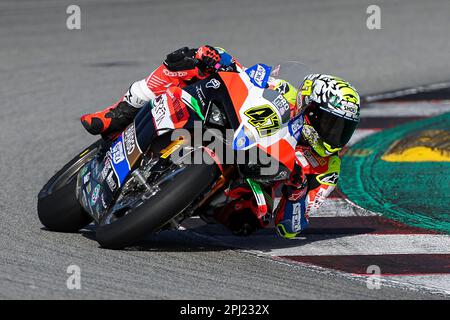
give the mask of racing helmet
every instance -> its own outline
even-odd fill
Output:
[[[298,91],[296,104],[298,113],[303,113],[305,121],[302,135],[319,155],[325,157],[336,153],[344,147],[350,139],[359,123],[360,117],[360,98],[355,88],[348,82],[340,78],[328,75],[318,74],[311,74],[306,77]]]

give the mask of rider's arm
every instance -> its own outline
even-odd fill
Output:
[[[199,60],[205,66],[218,63],[220,59],[209,46],[203,46],[201,47],[192,49],[185,47],[168,54],[163,63],[147,77],[132,84],[122,98],[110,107],[115,107],[120,102],[125,101],[130,105],[136,108],[140,108],[148,102],[166,91],[169,86],[179,86],[183,87],[187,81],[191,81],[196,79],[200,79],[205,76],[199,68]]]
[[[299,178],[292,178],[283,187],[283,196],[280,202],[276,216],[275,223],[278,233],[286,238],[293,238],[300,232],[309,226],[309,216],[317,211],[320,206],[331,193],[335,189],[339,175],[340,169],[340,160],[338,156],[332,156],[328,158],[323,158],[327,163],[320,171],[309,168],[303,171],[300,163],[297,163],[293,175],[297,175]]]

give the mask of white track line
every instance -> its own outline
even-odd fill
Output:
[[[389,276],[388,278],[392,281],[405,282],[412,283],[432,289],[436,291],[441,291],[449,295],[450,295],[450,274],[446,275],[431,275],[409,276]]]
[[[394,91],[378,94],[369,95],[364,97],[363,100],[366,102],[371,102],[379,100],[392,99],[409,95],[414,94],[433,91],[438,90],[450,88],[450,82],[443,82],[427,85],[419,86],[412,88],[402,89]]]
[[[450,254],[450,237],[443,235],[419,235],[415,234],[393,235],[381,235],[364,234],[360,235],[330,236],[312,235],[308,235],[303,238],[296,239],[291,241],[297,241],[298,246],[292,247],[272,249],[264,253],[274,256],[307,256],[352,255],[372,255],[395,254]]]
[[[361,118],[376,117],[406,117],[421,116],[428,117],[438,115],[446,112],[450,112],[450,101],[412,101],[407,103],[405,102],[400,103],[396,102],[382,102],[372,103],[366,107],[361,107]]]

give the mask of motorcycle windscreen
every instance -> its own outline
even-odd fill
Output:
[[[288,61],[290,62],[285,62],[274,65],[271,72],[270,76],[277,79],[281,79],[286,81],[290,84],[296,88],[298,88],[302,85],[304,78],[308,75],[312,73],[309,67],[302,63],[294,61]]]

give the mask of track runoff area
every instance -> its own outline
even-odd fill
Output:
[[[268,257],[282,263],[311,269],[315,271],[366,282],[369,289],[377,289],[386,286],[425,291],[450,297],[450,203],[448,193],[450,182],[450,82],[363,97],[361,122],[348,147],[343,151],[342,174],[337,190],[325,202],[316,215],[310,218],[310,227],[296,239],[286,240],[278,237],[273,228],[261,230],[247,237],[238,237],[233,235],[221,225],[206,225],[200,218],[193,218],[184,222],[184,227],[209,241],[225,246],[239,249],[251,254]]]

